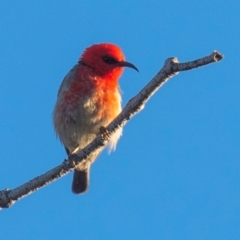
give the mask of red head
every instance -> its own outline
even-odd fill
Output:
[[[96,44],[86,48],[79,61],[93,69],[96,74],[101,76],[103,77],[105,76],[112,79],[116,79],[117,80],[120,76],[123,70],[123,67],[129,67],[134,69],[138,71],[138,70],[134,65],[130,63],[125,61],[125,58],[123,53],[119,47],[115,45],[107,43],[103,43],[99,44]]]

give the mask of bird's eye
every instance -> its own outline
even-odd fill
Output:
[[[105,63],[110,64],[116,64],[118,61],[113,58],[108,56],[105,56],[102,58]]]

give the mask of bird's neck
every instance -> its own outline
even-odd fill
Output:
[[[122,72],[117,69],[116,70],[104,75],[102,74],[96,74],[96,72],[91,68],[84,66],[80,68],[77,74],[76,80],[74,84],[76,88],[77,91],[78,89],[82,91],[91,92],[92,90],[97,91],[104,91],[113,92],[118,89],[118,80]]]

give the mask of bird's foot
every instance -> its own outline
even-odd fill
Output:
[[[103,140],[109,140],[110,136],[109,131],[106,129],[108,128],[106,128],[102,126],[101,126],[99,130],[100,130],[100,133]]]
[[[75,167],[77,164],[77,158],[78,158],[76,154],[69,154],[68,157],[69,163],[71,167]]]

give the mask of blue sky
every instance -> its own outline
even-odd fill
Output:
[[[239,126],[240,84],[239,77],[240,57],[240,2],[234,0],[224,1],[210,0],[194,1],[122,1],[40,1],[2,1],[1,7],[0,24],[1,33],[0,38],[0,99],[1,123],[0,162],[1,166],[0,189],[14,188],[61,163],[65,157],[64,149],[54,135],[51,118],[58,88],[64,76],[77,61],[85,47],[95,43],[108,42],[118,44],[123,50],[127,59],[139,68],[139,73],[126,68],[120,82],[123,93],[123,106],[158,72],[166,58],[175,56],[181,61],[187,61],[208,55],[214,50],[218,50],[226,56],[221,62],[191,71],[181,73],[171,80],[153,96],[144,109],[125,126],[123,135],[115,152],[109,155],[106,150],[92,166],[90,188],[86,194],[78,196],[72,194],[70,189],[72,173],[18,202],[9,209],[0,211],[1,239],[175,239],[240,239],[240,130]]]

